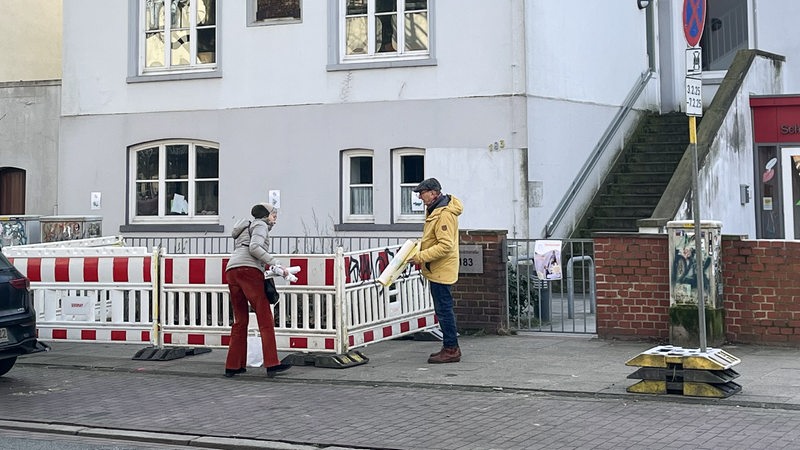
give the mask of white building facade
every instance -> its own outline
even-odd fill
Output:
[[[282,235],[419,234],[424,212],[410,189],[425,177],[435,177],[466,205],[460,226],[465,229],[505,229],[514,238],[541,238],[553,213],[627,101],[633,112],[609,138],[607,166],[641,111],[681,111],[685,51],[680,0],[638,1],[634,0],[557,2],[548,0],[238,0],[64,0],[63,77],[58,168],[58,214],[103,216],[103,234],[223,234],[258,201],[273,201],[280,209],[280,223],[274,232]],[[788,0],[709,0],[710,12],[715,2],[745,6],[744,40],[737,45],[787,55],[798,54],[797,43],[775,29],[787,29],[800,8]],[[800,79],[785,71],[785,89],[800,91]],[[724,71],[704,73],[712,87]],[[631,100],[630,93],[644,79],[642,92]]]

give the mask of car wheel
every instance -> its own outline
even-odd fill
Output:
[[[7,373],[14,365],[16,361],[17,357],[11,357],[13,358],[0,359],[0,376],[1,376]]]

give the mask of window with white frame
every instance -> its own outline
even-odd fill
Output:
[[[342,62],[394,58],[430,57],[429,0],[340,0],[340,9],[342,13],[340,19],[340,51]]]
[[[140,42],[139,46],[140,74],[145,74],[215,69],[217,61],[217,9],[216,0],[140,0]]]
[[[425,153],[423,149],[404,148],[393,150],[393,173],[392,173],[394,201],[393,209],[395,222],[421,222],[424,218],[425,207],[421,199],[412,189],[424,179],[424,157]]]
[[[131,148],[129,156],[130,177],[131,183],[129,206],[129,212],[133,223],[161,223],[168,222],[191,223],[217,223],[219,208],[219,150],[216,144],[199,141],[174,141],[170,140],[139,145]]]
[[[373,181],[373,152],[369,150],[360,149],[342,151],[343,185],[343,221],[352,223],[359,222],[374,222],[373,195],[374,188]]]
[[[249,0],[250,5],[248,13],[248,23],[252,25],[266,25],[284,23],[293,23],[301,21],[301,13],[302,9],[301,0]]]

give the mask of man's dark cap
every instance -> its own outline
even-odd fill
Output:
[[[436,178],[428,178],[419,183],[412,191],[417,193],[428,190],[439,192],[441,191],[441,186],[439,182]]]

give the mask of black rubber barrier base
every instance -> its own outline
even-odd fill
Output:
[[[352,367],[368,363],[369,359],[360,352],[355,349],[344,354],[301,353],[296,353],[286,356],[281,362],[286,364],[297,365],[312,365],[316,367],[329,368],[336,368],[338,369]]]
[[[136,360],[163,361],[178,359],[187,356],[191,356],[211,352],[211,348],[205,348],[175,347],[163,348],[151,347],[147,347],[138,351],[131,359]]]

